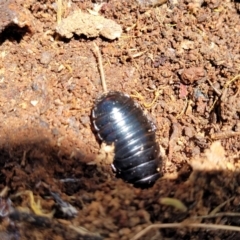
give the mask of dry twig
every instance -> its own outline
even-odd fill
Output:
[[[129,240],[137,240],[151,230],[155,229],[172,228],[182,228],[186,227],[191,228],[200,228],[216,230],[220,230],[235,231],[240,232],[240,227],[236,226],[230,226],[224,225],[212,224],[206,223],[208,224],[202,223],[170,223],[164,224],[158,223],[160,224],[153,224],[147,227],[138,233],[132,238]]]
[[[98,64],[101,78],[102,85],[103,87],[103,91],[106,92],[107,92],[107,86],[106,84],[104,71],[103,69],[102,58],[99,48],[96,44],[97,43],[93,43],[94,47],[94,49],[93,50],[96,55],[98,60]]]
[[[57,0],[57,24],[60,24],[62,19],[61,20],[62,14],[62,0]]]

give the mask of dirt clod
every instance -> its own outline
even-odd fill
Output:
[[[185,69],[183,70],[181,74],[181,79],[183,82],[183,83],[187,84],[191,84],[195,82],[196,81],[200,80],[204,77],[205,77],[206,73],[205,75],[205,70],[201,67],[191,67],[193,68]]]
[[[61,23],[57,26],[56,31],[63,37],[70,38],[72,37],[74,33],[78,35],[84,34],[85,36],[89,38],[96,37],[100,35],[108,39],[113,40],[120,37],[122,33],[122,29],[120,25],[113,21],[114,20],[104,18],[103,16],[90,14],[89,13],[85,13],[80,10],[79,10],[77,11],[76,11],[65,19],[63,19]]]

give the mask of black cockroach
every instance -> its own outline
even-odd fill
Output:
[[[91,115],[92,126],[97,135],[98,139],[108,145],[114,144],[114,159],[112,165],[113,169],[116,173],[117,177],[121,178],[125,181],[134,184],[134,186],[144,188],[152,186],[160,176],[160,171],[159,167],[161,160],[159,146],[156,141],[155,132],[156,128],[152,121],[146,116],[140,106],[133,101],[129,95],[119,92],[110,92],[106,93],[107,91],[102,65],[102,60],[100,52],[97,46],[95,44],[95,52],[98,58],[103,87],[105,92],[96,102]]]
[[[98,99],[92,111],[92,123],[93,127],[96,132],[99,139],[109,145],[114,143],[115,147],[114,154],[113,168],[116,172],[117,177],[121,178],[127,182],[132,183],[137,187],[145,187],[152,186],[160,176],[159,171],[160,156],[159,151],[159,147],[156,142],[155,133],[155,127],[151,120],[144,114],[142,109],[127,95],[119,92],[109,92]]]

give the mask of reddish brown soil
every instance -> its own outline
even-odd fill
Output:
[[[239,171],[240,149],[240,32],[239,3],[227,0],[190,1],[186,0],[170,1],[163,5],[152,7],[143,7],[133,0],[110,0],[101,8],[100,13],[104,17],[115,21],[122,26],[123,32],[121,38],[113,41],[98,37],[89,39],[82,35],[67,40],[56,35],[56,0],[18,1],[8,5],[6,1],[0,0],[0,166],[0,189],[9,188],[8,192],[3,196],[0,206],[11,206],[10,215],[2,216],[3,208],[0,208],[1,224],[0,239],[82,239],[129,240],[146,227],[155,223],[170,223],[187,222],[220,224],[240,226],[239,217],[226,215],[195,219],[199,216],[207,216],[213,211],[218,212],[239,213],[240,205],[240,178]],[[102,54],[104,68],[108,89],[121,91],[130,94],[140,93],[144,98],[140,103],[150,103],[154,97],[154,90],[158,90],[160,95],[148,111],[156,123],[158,140],[162,154],[162,176],[152,188],[143,190],[135,188],[120,179],[116,179],[109,166],[100,167],[86,164],[96,158],[100,147],[91,129],[90,116],[94,101],[103,93],[98,65],[93,43],[97,44]],[[194,228],[151,230],[139,239],[240,239],[240,234],[232,231],[211,230]],[[78,210],[77,215],[69,219],[57,212],[52,219],[45,217],[38,219],[31,209],[29,198],[26,194],[19,194],[28,190],[32,191],[37,202],[39,198],[43,210],[49,213],[56,207],[50,192],[57,192],[64,201],[69,203]],[[69,6],[65,5],[64,18],[77,9],[93,9],[93,3],[89,0],[84,1],[69,1]],[[165,197],[179,199],[187,208],[174,207],[162,202]],[[86,228],[89,232],[84,236],[69,226]],[[13,13],[18,15],[19,22],[12,24]],[[221,145],[211,145],[215,141],[220,141]],[[11,199],[12,203],[6,203],[6,199]]]

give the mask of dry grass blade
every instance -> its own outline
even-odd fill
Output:
[[[101,79],[102,84],[103,88],[103,91],[106,92],[107,92],[107,86],[106,84],[104,71],[103,69],[102,58],[99,48],[96,44],[97,43],[93,43],[94,47],[93,52],[94,50],[94,52],[97,56],[99,68]]]
[[[240,217],[240,213],[230,212],[221,212],[214,214],[210,215],[200,216],[193,217],[193,219],[204,219],[211,218],[226,217]]]
[[[214,215],[218,212],[219,212],[222,207],[223,207],[228,203],[234,199],[236,197],[233,197],[229,199],[224,202],[212,210],[209,214],[210,215]]]
[[[57,0],[57,24],[60,24],[62,19],[62,0]]]
[[[225,84],[224,88],[226,88],[233,82],[238,79],[240,79],[240,74],[237,75],[230,80]]]
[[[202,228],[216,230],[220,230],[235,231],[240,232],[240,227],[236,226],[219,225],[215,224],[194,223],[190,224],[184,223],[171,223],[163,224],[159,223],[161,224],[153,224],[147,227],[138,233],[132,238],[129,240],[137,240],[151,230],[155,229],[172,228],[182,228],[186,227],[191,228]]]

